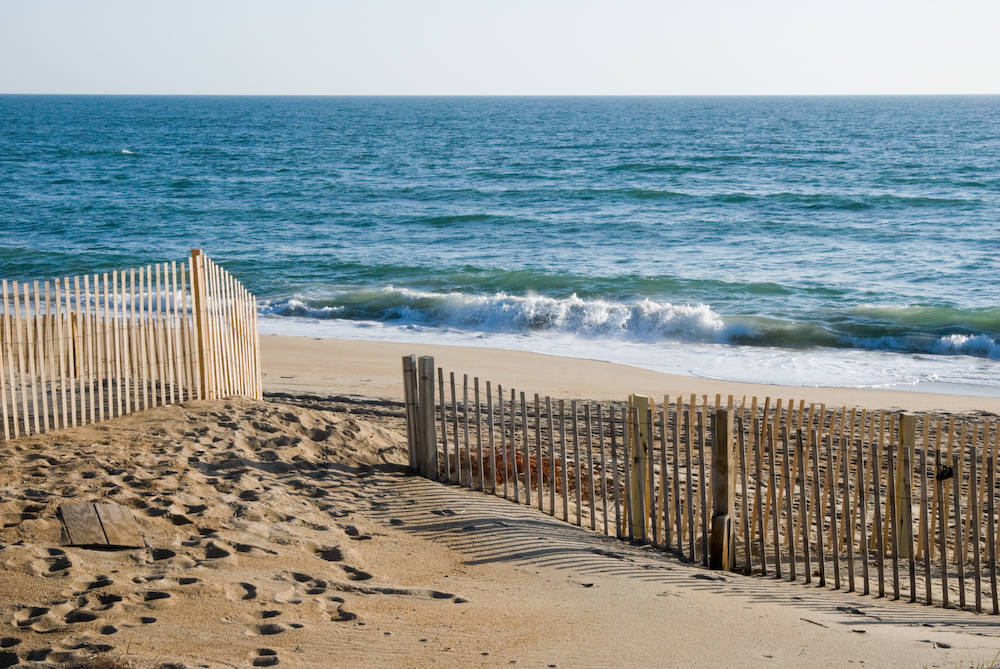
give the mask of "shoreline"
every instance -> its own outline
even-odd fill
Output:
[[[464,374],[479,378],[482,387],[486,381],[533,394],[600,401],[625,400],[630,392],[656,396],[684,394],[722,396],[724,403],[730,393],[738,405],[744,397],[792,399],[831,406],[854,406],[875,409],[953,413],[980,412],[1000,415],[1000,398],[900,390],[823,387],[785,386],[722,381],[677,375],[615,363],[501,349],[276,335],[260,336],[263,386],[267,392],[355,395],[399,400],[403,398],[401,357],[408,354],[431,355],[446,374],[453,371],[460,385]]]

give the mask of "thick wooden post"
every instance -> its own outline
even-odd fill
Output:
[[[735,510],[735,481],[736,469],[733,454],[733,429],[732,412],[728,409],[719,408],[713,418],[713,426],[712,465],[711,472],[713,512],[711,530],[710,569],[732,571],[735,566],[735,540],[732,516]]]
[[[191,249],[192,296],[195,319],[197,349],[197,360],[200,381],[201,399],[213,399],[217,397],[211,362],[211,342],[208,319],[207,291],[203,251],[199,249]]]
[[[435,415],[434,364],[434,358],[430,356],[423,356],[418,359],[418,423],[420,431],[419,444],[419,462],[421,475],[432,480],[438,480],[438,456]]]
[[[916,417],[909,414],[901,414],[899,421],[899,435],[895,489],[897,515],[896,519],[899,542],[899,556],[903,558],[909,558],[913,549],[912,506],[911,492],[912,470],[915,459],[915,439]]]
[[[419,471],[418,448],[417,394],[417,364],[415,355],[402,356],[404,394],[405,400],[405,411],[409,457],[409,466],[412,471]]]

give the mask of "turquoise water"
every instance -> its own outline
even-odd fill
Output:
[[[193,246],[203,248],[261,298],[264,332],[517,348],[616,361],[697,376],[805,385],[900,386],[941,390],[941,384],[975,385],[981,393],[1000,395],[1000,97],[716,98],[371,98],[0,96],[0,277],[20,280],[107,270],[184,257]]]

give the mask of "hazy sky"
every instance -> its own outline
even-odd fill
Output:
[[[498,95],[623,94],[897,94],[1000,93],[1000,0],[692,0],[678,1],[462,0],[285,0],[270,2],[251,0],[0,0],[0,93],[233,94],[494,94]]]

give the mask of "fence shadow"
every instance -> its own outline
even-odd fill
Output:
[[[568,571],[584,580],[597,576],[633,579],[660,584],[683,591],[709,592],[730,597],[746,597],[752,602],[766,602],[799,608],[803,612],[843,613],[841,624],[857,629],[885,625],[941,627],[965,629],[992,636],[1000,636],[1000,621],[994,616],[932,606],[916,605],[884,598],[834,590],[786,580],[713,571],[666,554],[647,546],[638,546],[574,526],[525,506],[453,485],[435,483],[422,478],[395,473],[371,482],[390,500],[372,511],[375,518],[402,521],[400,529],[468,556],[465,562],[471,565],[507,563],[523,567],[536,566]]]

